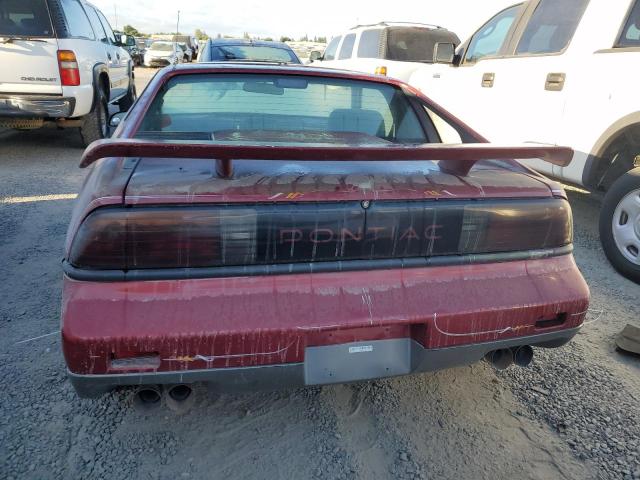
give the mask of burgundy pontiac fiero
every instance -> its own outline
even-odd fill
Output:
[[[120,385],[139,385],[142,401],[160,402],[162,389],[176,401],[188,397],[192,383],[205,382],[218,391],[343,383],[430,371],[472,363],[486,357],[499,368],[530,363],[534,347],[558,347],[568,342],[582,326],[589,304],[589,291],[572,257],[572,215],[563,188],[513,159],[540,158],[564,166],[573,153],[567,148],[541,146],[496,147],[408,85],[385,77],[303,67],[225,63],[170,67],[159,72],[110,139],[93,143],[84,154],[82,167],[92,166],[76,204],[66,242],[62,320],[63,347],[71,381],[81,397],[96,397]]]

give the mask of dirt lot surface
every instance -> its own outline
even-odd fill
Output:
[[[62,246],[73,202],[86,172],[77,168],[82,151],[78,132],[50,129],[31,132],[0,132],[0,423],[0,479],[95,479],[310,478],[346,478],[373,479],[396,478],[640,479],[640,359],[616,353],[613,340],[626,323],[640,323],[640,287],[615,274],[602,253],[597,236],[598,200],[581,193],[570,193],[576,224],[576,258],[593,292],[593,305],[588,324],[571,345],[555,351],[536,351],[535,363],[528,369],[513,369],[497,374],[486,363],[432,374],[367,383],[277,392],[214,396],[200,388],[195,408],[180,418],[167,410],[145,418],[130,407],[131,390],[123,389],[97,400],[79,400],[66,379],[59,337]],[[152,73],[142,69],[138,76],[142,85]]]

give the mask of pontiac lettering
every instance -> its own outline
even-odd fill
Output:
[[[362,227],[355,231],[345,228],[337,229],[321,228],[305,231],[301,229],[281,229],[279,233],[280,244],[294,244],[298,242],[309,242],[313,244],[324,244],[339,241],[343,243],[353,241],[375,241],[381,238],[397,238],[401,241],[415,241],[428,240],[426,241],[438,240],[442,238],[438,233],[443,225],[430,225],[422,230],[417,230],[411,226],[400,230],[396,227],[368,227],[364,233]]]

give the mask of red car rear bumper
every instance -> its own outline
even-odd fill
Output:
[[[492,350],[522,345],[559,346],[570,340],[584,321],[589,302],[589,290],[570,255],[552,258],[489,264],[372,271],[210,279],[114,282],[88,282],[64,278],[62,325],[63,348],[72,381],[81,396],[96,396],[118,385],[210,381],[225,391],[245,387],[318,384],[373,378],[432,370],[473,363]],[[337,358],[341,363],[338,369],[331,366]]]

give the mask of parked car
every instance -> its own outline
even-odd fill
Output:
[[[182,61],[185,63],[190,63],[192,60],[193,51],[192,51],[191,47],[189,47],[184,43],[178,43],[178,45],[182,51],[183,53]]]
[[[145,67],[162,67],[170,65],[175,65],[184,61],[185,53],[175,42],[163,41],[154,41],[145,52],[144,63]]]
[[[221,391],[356,381],[428,371],[476,362],[487,355],[501,369],[513,361],[524,366],[532,359],[532,347],[559,347],[578,332],[589,306],[589,291],[573,259],[571,210],[562,187],[511,159],[541,157],[564,165],[573,151],[557,147],[498,147],[485,143],[483,138],[406,84],[384,77],[300,66],[210,63],[160,70],[131,111],[113,118],[119,125],[111,140],[95,143],[85,151],[81,166],[93,165],[75,206],[67,237],[62,314],[63,349],[72,382],[80,396],[96,396],[122,385],[139,385],[138,402],[159,405],[162,384],[169,403],[188,399],[192,383],[206,381]],[[442,145],[442,139],[455,136],[466,145]]]
[[[180,43],[184,43],[187,47],[187,48],[191,50],[191,55],[192,59],[197,58],[198,52],[199,47],[198,42],[194,37],[187,35],[173,35],[171,38],[172,41]]]
[[[78,127],[85,145],[108,136],[108,104],[117,104],[121,111],[127,111],[136,99],[133,64],[130,56],[116,38],[106,18],[95,6],[80,0],[3,0],[0,4],[0,113],[0,127],[18,129],[41,128],[46,122],[55,122],[58,127]]]
[[[591,191],[604,193],[600,219],[600,236],[605,253],[615,268],[630,279],[640,282],[640,137],[640,100],[637,83],[640,73],[640,0],[572,0],[560,2],[552,0],[531,0],[505,9],[488,21],[446,61],[452,63],[435,69],[416,71],[410,82],[436,101],[479,128],[480,133],[496,142],[539,142],[570,146],[576,151],[573,160],[567,167],[553,166],[533,159],[528,164],[546,174],[583,187]]]
[[[452,43],[456,46],[461,42],[456,34],[442,27],[423,24],[399,22],[381,22],[377,24],[356,26],[344,34],[333,38],[322,54],[317,51],[311,53],[310,61],[318,66],[337,68],[387,75],[407,82],[412,73],[423,64],[434,64],[434,48],[437,43]]]
[[[201,51],[198,62],[224,62],[228,61],[281,63],[298,64],[302,63],[296,54],[289,46],[284,43],[279,42],[239,39],[209,39],[205,44]]]
[[[144,51],[138,46],[138,42],[136,38],[132,36],[127,36],[121,32],[114,32],[117,40],[129,54],[135,66],[141,66],[144,62]]]

